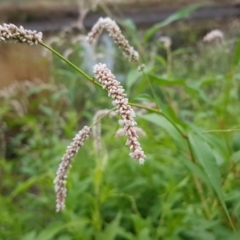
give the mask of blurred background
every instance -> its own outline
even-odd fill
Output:
[[[62,213],[55,213],[55,199],[53,181],[59,164],[67,146],[76,133],[85,125],[91,125],[96,112],[101,109],[111,108],[111,102],[102,90],[89,83],[68,65],[41,46],[29,46],[22,44],[0,43],[0,240],[41,240],[54,239],[61,240],[82,239],[117,240],[128,239],[199,240],[240,239],[240,187],[240,136],[239,132],[240,54],[240,1],[234,0],[62,0],[55,1],[24,0],[0,0],[0,23],[13,23],[24,28],[43,32],[43,41],[91,76],[94,63],[105,62],[123,85],[131,101],[153,107],[159,105],[169,118],[187,133],[194,131],[202,134],[202,141],[208,145],[217,168],[206,165],[212,172],[216,180],[214,185],[200,162],[193,160],[183,139],[172,125],[160,116],[136,108],[138,125],[143,131],[140,141],[148,159],[143,167],[129,157],[124,138],[114,136],[118,128],[117,118],[103,118],[102,123],[102,150],[95,149],[93,137],[89,139],[76,157],[68,177],[66,207]],[[87,34],[100,17],[109,16],[117,22],[130,44],[139,51],[141,63],[145,64],[145,74],[138,72],[136,64],[127,62],[106,32],[91,46],[85,40]],[[216,184],[218,190],[224,192],[221,196],[216,193]],[[152,89],[157,93],[153,100]]]

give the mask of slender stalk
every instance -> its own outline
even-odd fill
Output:
[[[211,130],[207,130],[201,132],[203,133],[225,133],[236,132],[240,131],[240,129],[215,129]]]
[[[171,47],[169,46],[166,47],[167,57],[167,74],[169,78],[171,74],[172,62],[172,58]]]
[[[161,109],[158,103],[156,95],[151,83],[149,78],[147,74],[146,74],[144,70],[142,72],[145,78],[146,78],[151,91],[156,104],[157,104],[158,107],[161,112],[160,108]]]
[[[43,43],[40,43],[42,46],[46,48],[58,57],[64,61],[70,66],[74,69],[89,81],[100,87],[101,87],[101,84],[95,81],[93,77],[91,77],[79,68],[74,64],[59,53],[49,46],[42,42]]]
[[[210,219],[211,216],[210,211],[210,210],[204,196],[203,188],[201,183],[197,177],[195,176],[197,175],[193,175],[194,182],[196,186],[202,203],[204,211],[205,211],[205,214],[208,219]],[[196,164],[196,159],[195,161],[193,150],[188,137],[186,139],[188,146],[188,147],[190,151],[190,158],[193,163]]]
[[[97,119],[97,121],[96,121],[89,127],[91,128],[99,122],[106,116],[116,109],[116,107],[115,107],[111,109],[107,112],[107,113],[102,115],[102,116]]]

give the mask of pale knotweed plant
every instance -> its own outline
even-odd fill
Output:
[[[137,51],[135,51],[133,47],[129,45],[129,44],[128,40],[124,37],[118,25],[111,18],[107,17],[108,18],[100,18],[96,24],[93,27],[91,31],[87,36],[87,40],[90,44],[99,37],[104,29],[109,33],[110,37],[112,37],[115,43],[122,51],[125,57],[127,57],[129,61],[138,62],[139,60],[139,55]]]
[[[134,119],[135,115],[134,111],[128,103],[128,99],[123,88],[105,64],[100,64],[94,65],[94,72],[95,76],[100,83],[102,88],[108,90],[108,96],[113,99],[113,104],[116,109],[115,113],[119,113],[122,119],[118,121],[127,137],[126,145],[129,145],[131,151],[130,156],[142,164],[144,163],[145,155],[138,141],[138,136],[136,127],[136,123]],[[90,127],[86,126],[73,138],[73,140],[68,147],[61,161],[54,180],[54,187],[56,195],[56,210],[57,212],[64,209],[65,205],[65,200],[67,192],[66,185],[66,180],[73,160],[78,151],[83,145],[86,139],[88,139],[90,134]],[[13,24],[4,24],[0,26],[0,42],[8,42],[25,43],[31,45],[40,44],[66,62],[86,78],[90,81],[93,79],[90,77],[61,55],[42,41],[42,32],[27,30],[22,27],[18,27]],[[131,61],[139,62],[139,58],[138,54],[122,34],[120,29],[114,21],[109,18],[101,18],[93,28],[88,37],[88,42],[90,43],[101,34],[102,30],[106,29],[115,42],[120,48],[125,56]],[[100,125],[97,126],[96,134],[100,135],[100,130],[99,132]],[[142,65],[139,70],[143,70],[144,66]],[[98,119],[99,115],[95,118]]]
[[[80,131],[76,135],[71,143],[67,148],[66,152],[62,158],[62,160],[59,166],[54,182],[56,197],[56,210],[57,212],[63,210],[65,206],[65,200],[67,192],[66,185],[66,180],[68,175],[69,169],[74,158],[78,151],[83,145],[86,139],[88,139],[90,133],[90,129],[88,126],[84,126],[84,128]]]
[[[24,29],[22,26],[18,27],[13,24],[5,24],[5,23],[2,25],[0,25],[0,43],[3,42],[7,42],[24,43],[31,45],[38,44],[42,42],[42,33],[40,32],[28,30]]]
[[[135,113],[131,107],[128,103],[128,99],[123,88],[120,84],[120,82],[116,80],[114,75],[111,72],[106,66],[105,64],[100,63],[95,65],[93,71],[97,80],[101,83],[103,89],[106,89],[108,92],[108,96],[112,98],[114,107],[116,107],[117,111],[121,116],[123,118],[119,122],[126,134],[128,139],[127,140],[126,145],[129,145],[131,151],[130,156],[136,160],[141,164],[144,164],[145,155],[138,141],[138,136],[135,127],[137,123],[134,121]]]

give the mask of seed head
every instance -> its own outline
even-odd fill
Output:
[[[112,104],[117,108],[117,112],[121,115],[122,119],[118,122],[124,130],[127,137],[126,145],[129,145],[130,151],[130,156],[135,159],[139,161],[140,165],[144,163],[145,155],[138,141],[138,136],[135,127],[137,124],[134,119],[135,113],[131,107],[128,103],[128,99],[126,96],[125,90],[123,88],[120,84],[120,82],[115,79],[115,77],[107,67],[103,64],[99,63],[99,64],[95,65],[93,71],[97,80],[102,84],[102,88],[108,90],[108,96],[112,98],[113,100]]]
[[[129,44],[128,40],[124,37],[118,25],[111,18],[107,17],[108,18],[100,18],[96,24],[93,27],[91,31],[87,36],[87,40],[90,44],[99,37],[104,29],[109,33],[109,36],[113,38],[114,43],[118,45],[118,46],[122,51],[125,57],[127,57],[129,61],[138,62],[139,58],[139,55],[137,51],[135,51],[133,47],[129,45]]]
[[[13,24],[8,24],[4,23],[3,25],[0,25],[0,43],[2,42],[6,42],[25,43],[31,45],[38,44],[42,42],[42,33],[40,32],[28,30],[24,29],[22,26],[18,27]]]
[[[224,42],[224,33],[221,31],[217,29],[216,29],[214,30],[213,30],[206,34],[203,39],[204,42],[211,42],[215,40],[219,40],[220,42]]]
[[[56,210],[57,212],[64,209],[65,205],[65,200],[67,193],[66,185],[66,181],[69,170],[70,166],[71,168],[71,163],[73,160],[78,151],[83,145],[86,139],[88,139],[90,132],[90,128],[86,125],[82,130],[78,132],[78,133],[74,138],[70,145],[67,148],[66,152],[63,157],[58,169],[54,182],[56,197]]]

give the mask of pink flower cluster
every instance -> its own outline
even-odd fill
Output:
[[[0,42],[7,42],[9,41],[22,43],[26,43],[30,45],[32,45],[37,44],[42,42],[42,33],[40,32],[28,30],[24,29],[21,25],[19,28],[13,24],[5,24],[5,23],[2,25],[0,25]]]
[[[124,89],[120,84],[120,82],[116,80],[114,75],[111,72],[106,66],[106,64],[100,64],[95,65],[93,71],[97,80],[102,84],[102,88],[108,90],[108,96],[113,99],[113,105],[117,107],[117,112],[121,115],[122,119],[118,121],[126,133],[128,139],[127,140],[126,145],[129,145],[131,153],[130,154],[131,157],[139,161],[140,164],[144,164],[145,155],[138,141],[138,136],[135,127],[137,124],[134,119],[135,115],[134,111],[128,103],[128,98],[126,98],[126,94]]]
[[[90,44],[101,35],[102,31],[105,29],[113,39],[114,41],[119,47],[123,52],[124,56],[128,58],[129,61],[139,62],[139,55],[137,51],[135,51],[133,47],[129,45],[129,43],[127,39],[123,36],[119,27],[116,23],[116,22],[111,19],[107,17],[108,18],[100,18],[96,24],[93,27],[91,31],[87,36],[87,40]]]
[[[65,200],[67,192],[66,185],[66,181],[69,170],[70,166],[71,168],[71,163],[73,160],[78,151],[83,145],[86,139],[88,139],[90,132],[90,128],[86,125],[82,130],[78,132],[78,133],[74,138],[70,145],[68,146],[65,154],[62,158],[62,160],[59,166],[54,183],[56,195],[56,210],[57,212],[64,209],[65,205]]]

